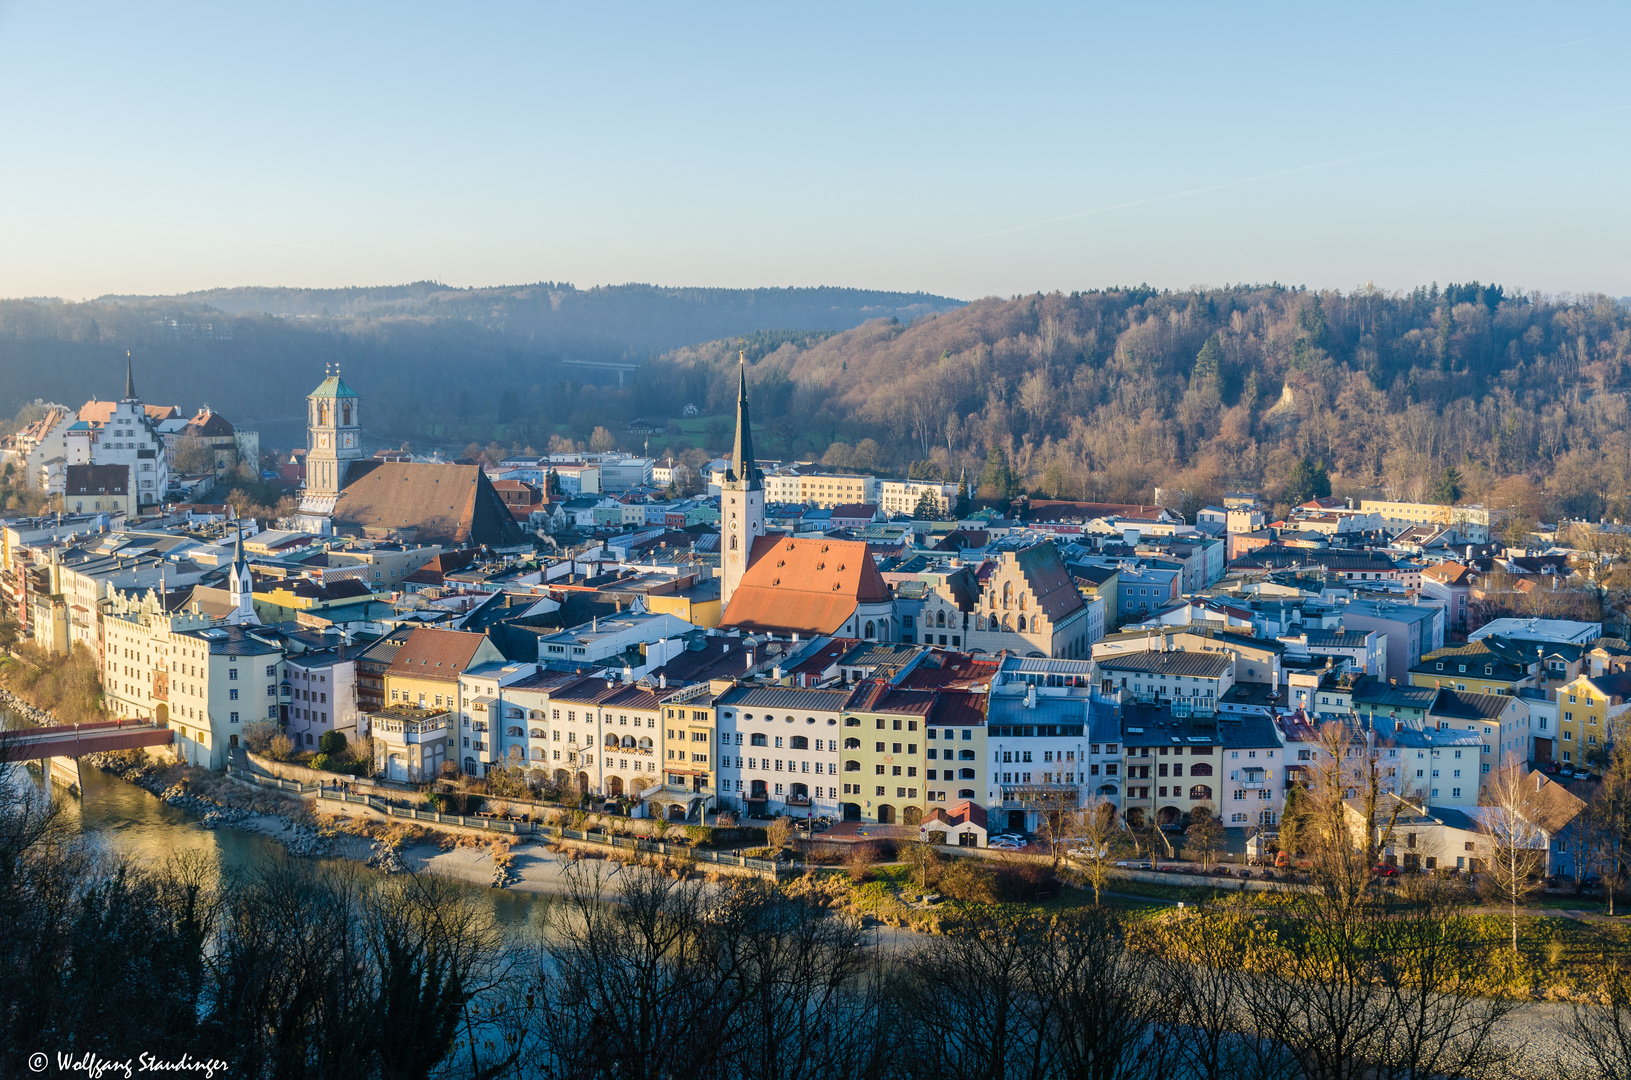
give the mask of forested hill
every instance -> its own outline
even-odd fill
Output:
[[[579,289],[555,282],[505,288],[451,289],[430,281],[395,287],[318,290],[258,288],[214,290],[172,297],[105,297],[83,305],[0,300],[0,416],[37,397],[77,405],[93,394],[109,395],[122,389],[125,351],[133,351],[140,391],[150,401],[193,407],[203,399],[230,417],[253,419],[301,416],[303,395],[322,378],[324,364],[337,362],[378,407],[369,414],[383,423],[471,395],[475,412],[494,409],[505,389],[530,408],[546,409],[550,387],[559,382],[605,379],[606,373],[561,365],[562,360],[638,362],[682,345],[763,330],[838,331],[878,318],[912,318],[956,308],[961,301],[931,295],[834,288],[784,289],[709,289],[626,285]]]
[[[964,465],[988,484],[1060,497],[1148,502],[1157,486],[1204,503],[1234,485],[1259,486],[1282,499],[1305,495],[1328,475],[1338,493],[1432,495],[1437,487],[1480,498],[1506,477],[1527,476],[1551,499],[1528,510],[1631,516],[1631,420],[1625,395],[1631,388],[1631,316],[1616,300],[1602,296],[1555,299],[1513,295],[1474,283],[1400,294],[1309,292],[1273,286],[1172,293],[1139,288],[985,301],[910,323],[875,322],[802,347],[788,343],[753,366],[757,417],[767,425],[755,443],[768,456],[829,452],[828,460],[955,476]],[[694,386],[707,378],[716,410],[731,394],[733,343],[679,349],[663,359],[678,383]],[[1527,491],[1518,481],[1501,492]]]

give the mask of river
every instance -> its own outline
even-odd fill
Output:
[[[157,867],[176,854],[198,852],[207,857],[227,877],[253,872],[259,867],[285,857],[281,844],[259,833],[230,827],[205,828],[196,813],[169,805],[142,788],[86,765],[82,770],[82,796],[75,798],[59,785],[54,788],[52,796],[63,801],[65,815],[94,849],[148,867]],[[536,908],[536,898],[529,894],[471,886],[471,891],[493,905],[495,916],[504,924],[517,928],[530,921]],[[8,782],[33,784],[38,789],[45,783],[38,773],[16,765]],[[25,727],[0,708],[0,728]],[[346,864],[367,875],[380,873],[359,863]]]

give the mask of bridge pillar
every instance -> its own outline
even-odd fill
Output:
[[[46,758],[43,771],[52,782],[66,787],[71,795],[78,797],[82,796],[81,769],[81,759],[77,757],[59,757]]]

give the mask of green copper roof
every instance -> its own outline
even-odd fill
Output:
[[[344,380],[337,375],[330,375],[307,397],[312,398],[355,398],[359,396]]]

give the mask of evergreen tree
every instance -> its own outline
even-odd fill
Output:
[[[1215,332],[1207,340],[1199,352],[1192,372],[1191,383],[1192,388],[1209,381],[1216,381],[1219,377],[1224,356],[1219,335]]]
[[[1454,505],[1462,495],[1461,480],[1461,474],[1453,467],[1446,467],[1434,485],[1431,498],[1434,502],[1446,505]]]

